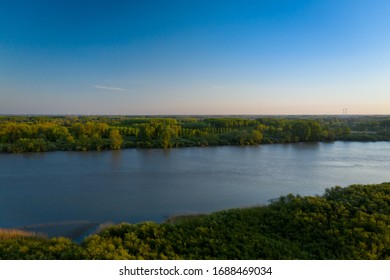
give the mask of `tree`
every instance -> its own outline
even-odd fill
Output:
[[[301,141],[303,142],[308,141],[311,134],[311,130],[310,127],[307,122],[303,121],[297,121],[292,124],[292,126],[293,136],[295,137],[297,141]]]
[[[160,140],[160,146],[165,149],[165,148],[169,148],[171,145],[171,132],[169,128],[169,127],[163,130]]]
[[[110,132],[109,136],[110,142],[111,140],[110,148],[114,150],[118,150],[121,149],[121,146],[123,142],[123,139],[121,135],[120,134],[118,129],[112,129]]]

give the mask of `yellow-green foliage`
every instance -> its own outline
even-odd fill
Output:
[[[346,140],[390,140],[390,127],[386,124],[390,121],[384,117],[373,122],[369,117],[348,119],[344,118],[316,117],[294,118],[262,118],[252,119],[240,118],[167,118],[138,118],[122,116],[105,117],[101,116],[88,116],[72,117],[58,116],[54,117],[44,116],[0,116],[0,152],[18,153],[23,152],[41,152],[57,150],[75,151],[104,150],[115,150],[134,147],[149,148],[164,148],[192,146],[241,145],[255,145],[265,143],[284,143],[330,141],[339,139]],[[372,126],[375,130],[364,133]]]

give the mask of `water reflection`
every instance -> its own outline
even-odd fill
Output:
[[[116,168],[117,168],[121,166],[122,164],[122,155],[123,155],[122,151],[112,151],[111,153],[110,151],[111,165]]]

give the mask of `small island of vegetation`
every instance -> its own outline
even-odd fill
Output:
[[[0,231],[0,259],[201,259],[372,259],[390,259],[390,182],[374,185],[353,185],[346,188],[334,187],[326,190],[323,196],[309,196],[305,197],[290,195],[284,196],[267,206],[228,210],[210,214],[172,219],[160,224],[152,222],[145,222],[137,224],[122,224],[106,228],[101,233],[87,237],[81,244],[77,244],[66,238],[47,238],[29,233],[7,230]]]

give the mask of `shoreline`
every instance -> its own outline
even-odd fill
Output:
[[[58,238],[63,237],[68,238],[76,242],[83,239],[88,235],[97,232],[103,224],[94,222],[82,221],[68,221],[64,222],[57,222],[40,224],[20,226],[11,228],[5,227],[1,227],[0,231],[6,234],[14,232],[19,234],[23,236],[36,236],[46,238]]]

